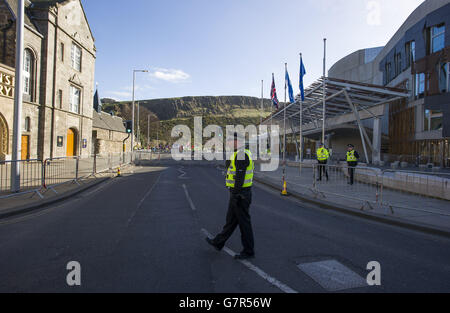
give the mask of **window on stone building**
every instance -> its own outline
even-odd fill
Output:
[[[59,53],[60,61],[63,62],[64,62],[64,51],[65,53],[64,48],[65,48],[64,43],[60,43],[60,49]]]
[[[24,99],[30,101],[31,101],[32,89],[32,81],[34,73],[33,64],[34,66],[34,58],[32,53],[29,49],[25,49],[24,54],[24,59],[23,72],[24,82],[23,91],[24,95],[28,96],[28,99]]]
[[[77,88],[78,87],[71,86],[70,89],[70,104],[69,109],[70,111],[75,113],[79,113],[81,97],[81,89]]]
[[[31,130],[31,121],[30,117],[26,117],[25,120],[24,127],[24,131],[26,132],[30,132]]]
[[[430,45],[430,53],[435,53],[445,48],[445,25],[443,24],[441,25],[435,26],[430,28],[429,38],[431,39],[429,41]]]
[[[74,43],[72,43],[71,60],[72,58],[72,68],[76,70],[81,72],[81,65],[82,55],[82,51],[80,47]]]
[[[63,92],[60,88],[58,91],[58,94],[57,101],[59,109],[62,109],[63,103]]]

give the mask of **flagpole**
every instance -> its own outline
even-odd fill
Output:
[[[326,77],[325,79],[326,73],[326,38],[324,38],[324,50],[323,69],[323,112],[322,131],[322,143],[325,144],[325,132],[326,108]]]
[[[286,162],[286,112],[287,94],[287,83],[286,79],[287,67],[287,63],[285,63],[285,85],[284,104],[283,108],[284,112],[284,134],[283,143],[284,147],[283,160],[284,165]]]
[[[273,104],[272,102],[271,109],[271,130],[272,132],[273,120]],[[272,79],[273,77],[272,81],[274,82],[274,73],[272,73]]]
[[[284,126],[283,151],[283,188],[282,195],[287,195],[286,184],[286,150],[287,152],[286,145],[286,113],[287,93],[287,67],[287,63],[285,63],[285,85],[284,104],[284,108],[283,106],[284,114]]]
[[[299,130],[300,142],[300,159],[299,157],[300,165],[300,171],[302,170],[303,154],[303,128],[302,130],[303,122],[303,95],[301,90],[300,99],[300,126]],[[302,79],[302,53],[300,53],[300,79]]]
[[[260,126],[262,125],[264,110],[264,80],[260,81],[262,82],[261,87],[261,111],[260,122]]]

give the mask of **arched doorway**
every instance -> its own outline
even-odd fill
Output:
[[[67,136],[67,142],[66,140],[67,146],[66,155],[69,157],[78,155],[77,154],[77,151],[78,135],[77,131],[75,129],[71,128],[72,129],[68,129]]]
[[[0,161],[4,161],[6,156],[8,153],[8,127],[7,123],[2,114],[0,114]]]

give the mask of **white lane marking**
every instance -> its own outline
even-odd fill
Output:
[[[157,179],[150,189],[147,192],[139,203],[136,209],[131,216],[127,222],[127,229],[135,216],[137,212],[141,207],[144,202],[152,192],[159,181],[161,176],[161,173],[160,173]]]
[[[182,175],[178,176],[178,179],[190,179],[187,177],[184,176],[188,173],[183,170],[185,168],[182,166],[178,168],[178,170],[181,174]]]
[[[192,210],[195,211],[197,210],[190,196],[186,186],[184,183],[183,186],[182,184],[185,194],[186,198]]]
[[[259,276],[282,291],[286,293],[298,293],[298,292],[268,274],[261,269],[250,262],[245,260],[239,260],[239,262],[245,266],[250,270],[254,272]],[[237,254],[236,253],[227,247],[224,247],[223,251],[225,252],[232,257],[233,257]],[[205,229],[200,230],[208,237],[212,239],[214,237]]]

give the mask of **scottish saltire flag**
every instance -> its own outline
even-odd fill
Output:
[[[274,79],[274,75],[273,73],[273,78],[271,90],[271,97],[273,104],[278,110],[279,108],[279,102],[277,96],[276,88]]]
[[[305,99],[304,88],[304,84],[303,79],[306,74],[306,72],[302,59],[302,57],[300,57],[300,76],[299,85],[301,96],[302,101],[306,100]]]
[[[288,90],[290,102],[293,103],[295,103],[294,93],[292,85],[290,79],[287,69],[286,68],[286,73],[285,78]]]

